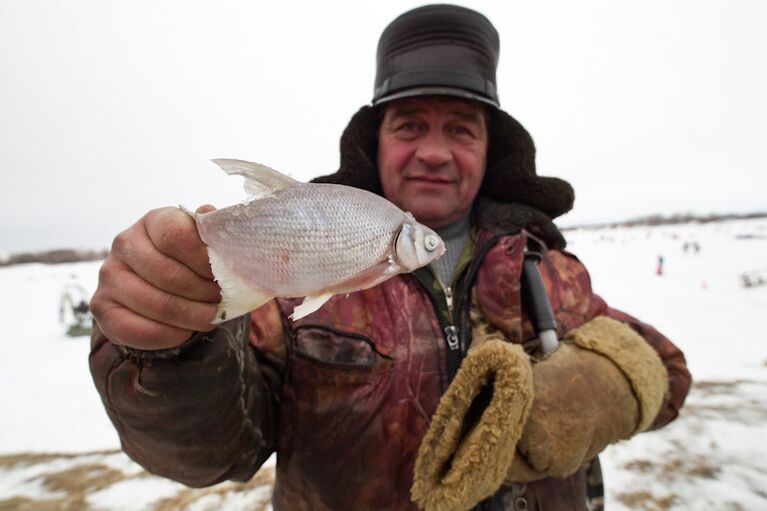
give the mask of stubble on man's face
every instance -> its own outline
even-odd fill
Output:
[[[452,98],[420,97],[399,100],[387,105],[379,130],[378,155],[378,167],[384,196],[404,210],[409,211],[421,222],[432,228],[441,227],[456,221],[469,211],[484,178],[488,141],[486,107],[477,102]]]

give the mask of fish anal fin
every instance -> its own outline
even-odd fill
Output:
[[[221,290],[222,298],[218,306],[213,324],[219,324],[250,312],[272,299],[274,295],[270,292],[249,286],[240,278],[231,271],[226,263],[214,250],[209,247],[208,252],[213,274]]]

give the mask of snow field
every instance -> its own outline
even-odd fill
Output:
[[[588,266],[595,291],[611,305],[655,326],[683,349],[695,383],[679,418],[667,427],[612,446],[601,456],[607,491],[608,510],[647,509],[767,509],[767,285],[744,289],[738,280],[741,272],[763,269],[767,278],[767,219],[705,224],[567,231],[568,248]],[[119,451],[119,441],[103,409],[87,368],[88,339],[66,337],[58,319],[59,299],[65,286],[76,281],[92,293],[96,286],[99,262],[49,266],[33,264],[0,268],[0,320],[5,327],[0,368],[0,506],[14,498],[40,501],[67,497],[50,482],[49,476],[81,470],[92,475],[81,498],[93,510],[155,510],[164,499],[187,499],[189,510],[268,509],[269,479],[246,486],[223,486],[193,494],[183,485],[147,474]],[[97,483],[98,475],[110,470],[119,475],[113,484]],[[701,252],[683,251],[683,243],[698,242]],[[657,256],[664,255],[664,275],[656,275]],[[271,471],[275,461],[271,458],[265,470]]]

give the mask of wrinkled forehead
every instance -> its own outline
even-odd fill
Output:
[[[422,96],[398,99],[385,104],[382,113],[382,118],[433,113],[450,114],[468,120],[486,123],[488,117],[487,106],[479,101],[448,96]]]

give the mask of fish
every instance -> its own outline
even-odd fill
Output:
[[[201,239],[206,244],[212,272],[222,295],[213,323],[218,324],[245,314],[275,298],[304,298],[303,302],[294,308],[289,318],[295,321],[316,311],[334,295],[350,293],[375,286],[401,273],[408,273],[427,265],[444,254],[446,245],[437,233],[383,197],[364,190],[340,184],[304,183],[261,164],[236,159],[214,159],[214,163],[230,175],[242,175],[248,198],[241,203],[205,213],[192,213]]]

